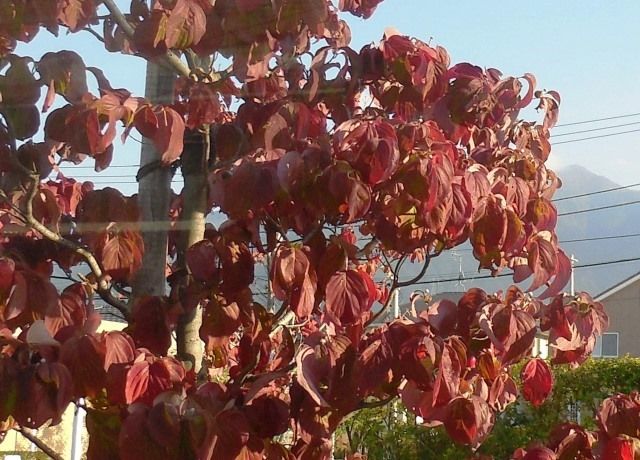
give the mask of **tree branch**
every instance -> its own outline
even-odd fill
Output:
[[[116,4],[114,0],[103,0],[103,3],[110,13],[113,19],[126,35],[129,40],[133,40],[135,29],[128,21],[125,16]],[[172,68],[180,75],[188,78],[191,74],[190,70],[180,59],[176,54],[169,50],[164,55],[159,58],[160,62]]]
[[[33,444],[39,448],[43,452],[53,460],[64,460],[62,456],[50,448],[45,442],[22,427],[15,427],[14,429]]]
[[[127,305],[112,294],[110,282],[105,279],[102,268],[96,258],[89,250],[78,244],[66,239],[59,234],[50,229],[35,218],[33,212],[33,201],[38,193],[39,175],[33,172],[30,176],[31,184],[25,205],[25,211],[24,215],[28,225],[47,239],[64,247],[71,250],[83,258],[96,278],[97,284],[97,291],[101,298],[118,310],[123,315],[125,319],[129,319],[129,313]]]
[[[32,171],[25,167],[17,158],[17,146],[16,139],[13,128],[7,116],[2,112],[0,112],[3,116],[10,141],[11,153],[10,158],[12,166],[28,178],[31,183],[29,189],[24,213],[15,207],[7,195],[3,192],[0,196],[22,215],[27,225],[49,240],[73,251],[84,259],[97,279],[97,291],[101,298],[119,311],[127,321],[129,317],[128,308],[126,304],[112,295],[110,283],[104,278],[104,274],[100,265],[92,253],[82,246],[64,238],[60,233],[55,232],[47,227],[36,219],[33,214],[33,201],[37,195],[40,176],[37,171]]]
[[[397,282],[397,288],[406,287],[412,285],[421,280],[425,274],[428,268],[430,263],[431,257],[427,252],[425,255],[423,266],[420,272],[413,278],[409,280],[401,282]]]
[[[383,407],[384,406],[391,402],[391,401],[397,397],[397,395],[392,395],[388,397],[387,398],[375,401],[365,402],[367,401],[361,401],[359,405],[358,404],[358,409],[366,409]]]

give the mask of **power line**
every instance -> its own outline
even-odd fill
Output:
[[[552,145],[557,145],[576,142],[584,141],[594,139],[604,138],[626,134],[640,132],[640,129],[635,129],[633,130],[622,131],[616,133],[604,134],[596,136],[592,136],[575,139],[552,143]]]
[[[604,240],[621,239],[637,237],[640,237],[640,233],[633,233],[631,234],[613,235],[609,235],[594,237],[577,238],[573,239],[559,240],[558,243],[561,244],[567,244],[583,242],[598,241]],[[474,248],[456,248],[456,251],[463,252],[472,252]]]
[[[640,112],[638,113],[625,114],[613,116],[603,118],[586,120],[582,121],[559,124],[555,126],[557,127],[572,126],[576,125],[587,124],[596,122],[605,121],[616,119],[633,117],[635,116],[639,116]]]
[[[577,198],[589,196],[604,193],[620,190],[626,189],[638,186],[640,186],[640,183],[635,183],[633,184],[625,185],[607,189],[575,195],[564,197],[558,198],[551,201],[555,202],[562,201]]]
[[[640,257],[635,257],[631,258],[628,258],[597,262],[575,265],[574,269],[590,268],[595,267],[612,265],[640,261]],[[489,279],[512,276],[512,273],[502,273],[497,275],[481,275],[470,277],[465,277],[464,280],[467,281]],[[425,281],[420,281],[413,284],[420,285],[461,281],[459,277],[443,279],[437,279]],[[67,277],[53,275],[49,278],[54,279],[70,281]],[[262,292],[257,293],[257,295],[266,295]]]
[[[594,128],[583,130],[574,131],[565,133],[551,135],[550,137],[559,137],[572,135],[593,132],[600,131],[604,130],[617,128],[631,126],[640,124],[640,122],[633,122],[621,124],[602,127]]]
[[[633,258],[629,258],[598,262],[585,264],[575,265],[573,269],[589,268],[594,267],[611,265],[631,262],[640,261],[640,257],[635,257]],[[481,275],[465,278],[465,281],[488,279],[503,277],[513,276],[513,273],[503,273],[496,275]],[[452,277],[450,278],[416,282],[413,284],[420,285],[453,282],[459,281],[459,277]]]
[[[559,241],[560,244],[583,242],[595,241],[615,239],[620,239],[636,237],[640,237],[640,233],[632,233],[634,234],[612,235],[604,236],[573,239]]]
[[[634,201],[604,206],[574,211],[567,212],[558,214],[558,217],[563,216],[579,214],[583,213],[592,212],[609,209],[614,208],[627,206],[636,204],[640,203],[640,200],[634,200]]]

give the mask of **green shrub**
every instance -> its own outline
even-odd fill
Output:
[[[590,359],[577,369],[562,366],[554,368],[555,383],[553,392],[548,400],[537,409],[523,402],[511,405],[505,412],[499,415],[492,433],[478,450],[479,454],[493,456],[496,460],[509,459],[514,450],[539,440],[548,439],[548,434],[557,424],[568,421],[577,422],[589,429],[596,429],[595,410],[603,399],[618,392],[627,393],[640,390],[640,358],[625,357],[612,359]],[[369,460],[404,460],[436,458],[446,460],[457,460],[470,457],[474,453],[469,449],[452,443],[441,428],[426,428],[416,424],[415,417],[397,402],[381,408],[361,410],[342,423],[337,434],[336,458],[341,458],[350,453],[360,452],[367,455]]]

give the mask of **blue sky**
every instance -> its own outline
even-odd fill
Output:
[[[415,0],[385,0],[371,19],[366,21],[349,17],[353,33],[352,46],[357,49],[364,44],[378,40],[387,26],[395,27],[402,32],[447,48],[454,62],[470,62],[485,67],[495,67],[507,74],[518,76],[528,71],[536,75],[539,87],[558,90],[562,97],[560,124],[640,112],[640,31],[640,2],[632,0],[620,1],[573,0],[524,2],[458,0],[454,2]],[[640,132],[559,145],[552,150],[551,165],[556,168],[571,164],[580,164],[621,184],[637,183],[640,176]],[[30,54],[37,58],[46,51],[61,49],[74,49],[82,55],[87,64],[103,68],[114,86],[126,87],[142,95],[144,80],[144,62],[138,58],[107,53],[93,37],[85,32],[56,39],[43,31],[32,44],[20,46],[18,53]],[[635,122],[639,124],[571,136],[558,136],[557,141],[618,132],[640,128],[640,117],[636,116],[598,123],[556,128],[555,134]],[[138,159],[139,145],[129,141],[126,146],[117,148],[114,164],[134,164]],[[108,181],[107,175],[124,174],[123,181],[132,181],[135,169],[111,169],[103,173],[100,182]],[[126,193],[135,191],[134,184],[120,184]],[[88,168],[80,174],[90,174]]]

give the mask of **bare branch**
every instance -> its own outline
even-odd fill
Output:
[[[127,305],[123,302],[115,297],[111,291],[111,284],[104,276],[102,268],[97,260],[91,252],[84,247],[78,244],[66,239],[56,232],[50,229],[35,218],[33,212],[33,201],[38,193],[39,175],[31,173],[31,184],[26,203],[24,216],[27,220],[27,224],[47,239],[71,250],[82,257],[89,266],[97,281],[97,292],[103,300],[119,310],[124,317],[128,320],[129,314]]]
[[[28,169],[17,159],[17,148],[16,139],[13,128],[7,116],[2,112],[9,137],[12,152],[10,159],[13,166],[30,180],[30,185],[25,206],[25,212],[14,206],[9,197],[3,192],[0,197],[11,205],[12,209],[21,215],[27,225],[49,240],[73,251],[84,259],[97,279],[97,292],[103,300],[119,310],[126,320],[130,317],[127,305],[112,294],[110,283],[105,279],[103,271],[100,265],[92,253],[82,246],[64,238],[61,234],[50,229],[36,219],[33,214],[33,201],[38,193],[40,178],[39,173]]]
[[[397,278],[395,278],[390,288],[388,296],[384,304],[380,310],[369,319],[365,324],[365,328],[369,326],[375,322],[380,316],[384,314],[389,306],[394,295],[394,292],[397,287]]]
[[[123,31],[129,40],[133,40],[135,29],[128,21],[125,16],[116,4],[114,0],[103,0],[104,5],[109,11],[114,20]],[[188,78],[191,74],[190,70],[180,59],[176,54],[171,51],[167,51],[165,55],[159,58],[159,62],[164,64],[172,68],[180,75]]]
[[[122,12],[116,4],[114,0],[103,0],[104,5],[109,11],[114,20],[122,29],[125,34],[129,39],[133,39],[135,31],[133,27],[128,21]]]
[[[359,405],[358,406],[359,409],[364,409],[377,408],[382,407],[388,404],[394,399],[398,396],[396,395],[392,395],[388,397],[380,400],[374,401],[361,401]]]
[[[87,26],[81,30],[88,32],[96,38],[101,42],[103,43],[105,42],[103,37],[97,32],[91,28]]]
[[[429,266],[431,260],[431,256],[426,252],[422,269],[416,276],[409,280],[401,282],[397,282],[397,287],[405,287],[410,286],[421,280],[424,276]]]
[[[64,460],[62,456],[53,450],[42,440],[28,431],[28,430],[22,427],[15,427],[14,429],[33,444],[39,448],[43,452],[53,460]]]

